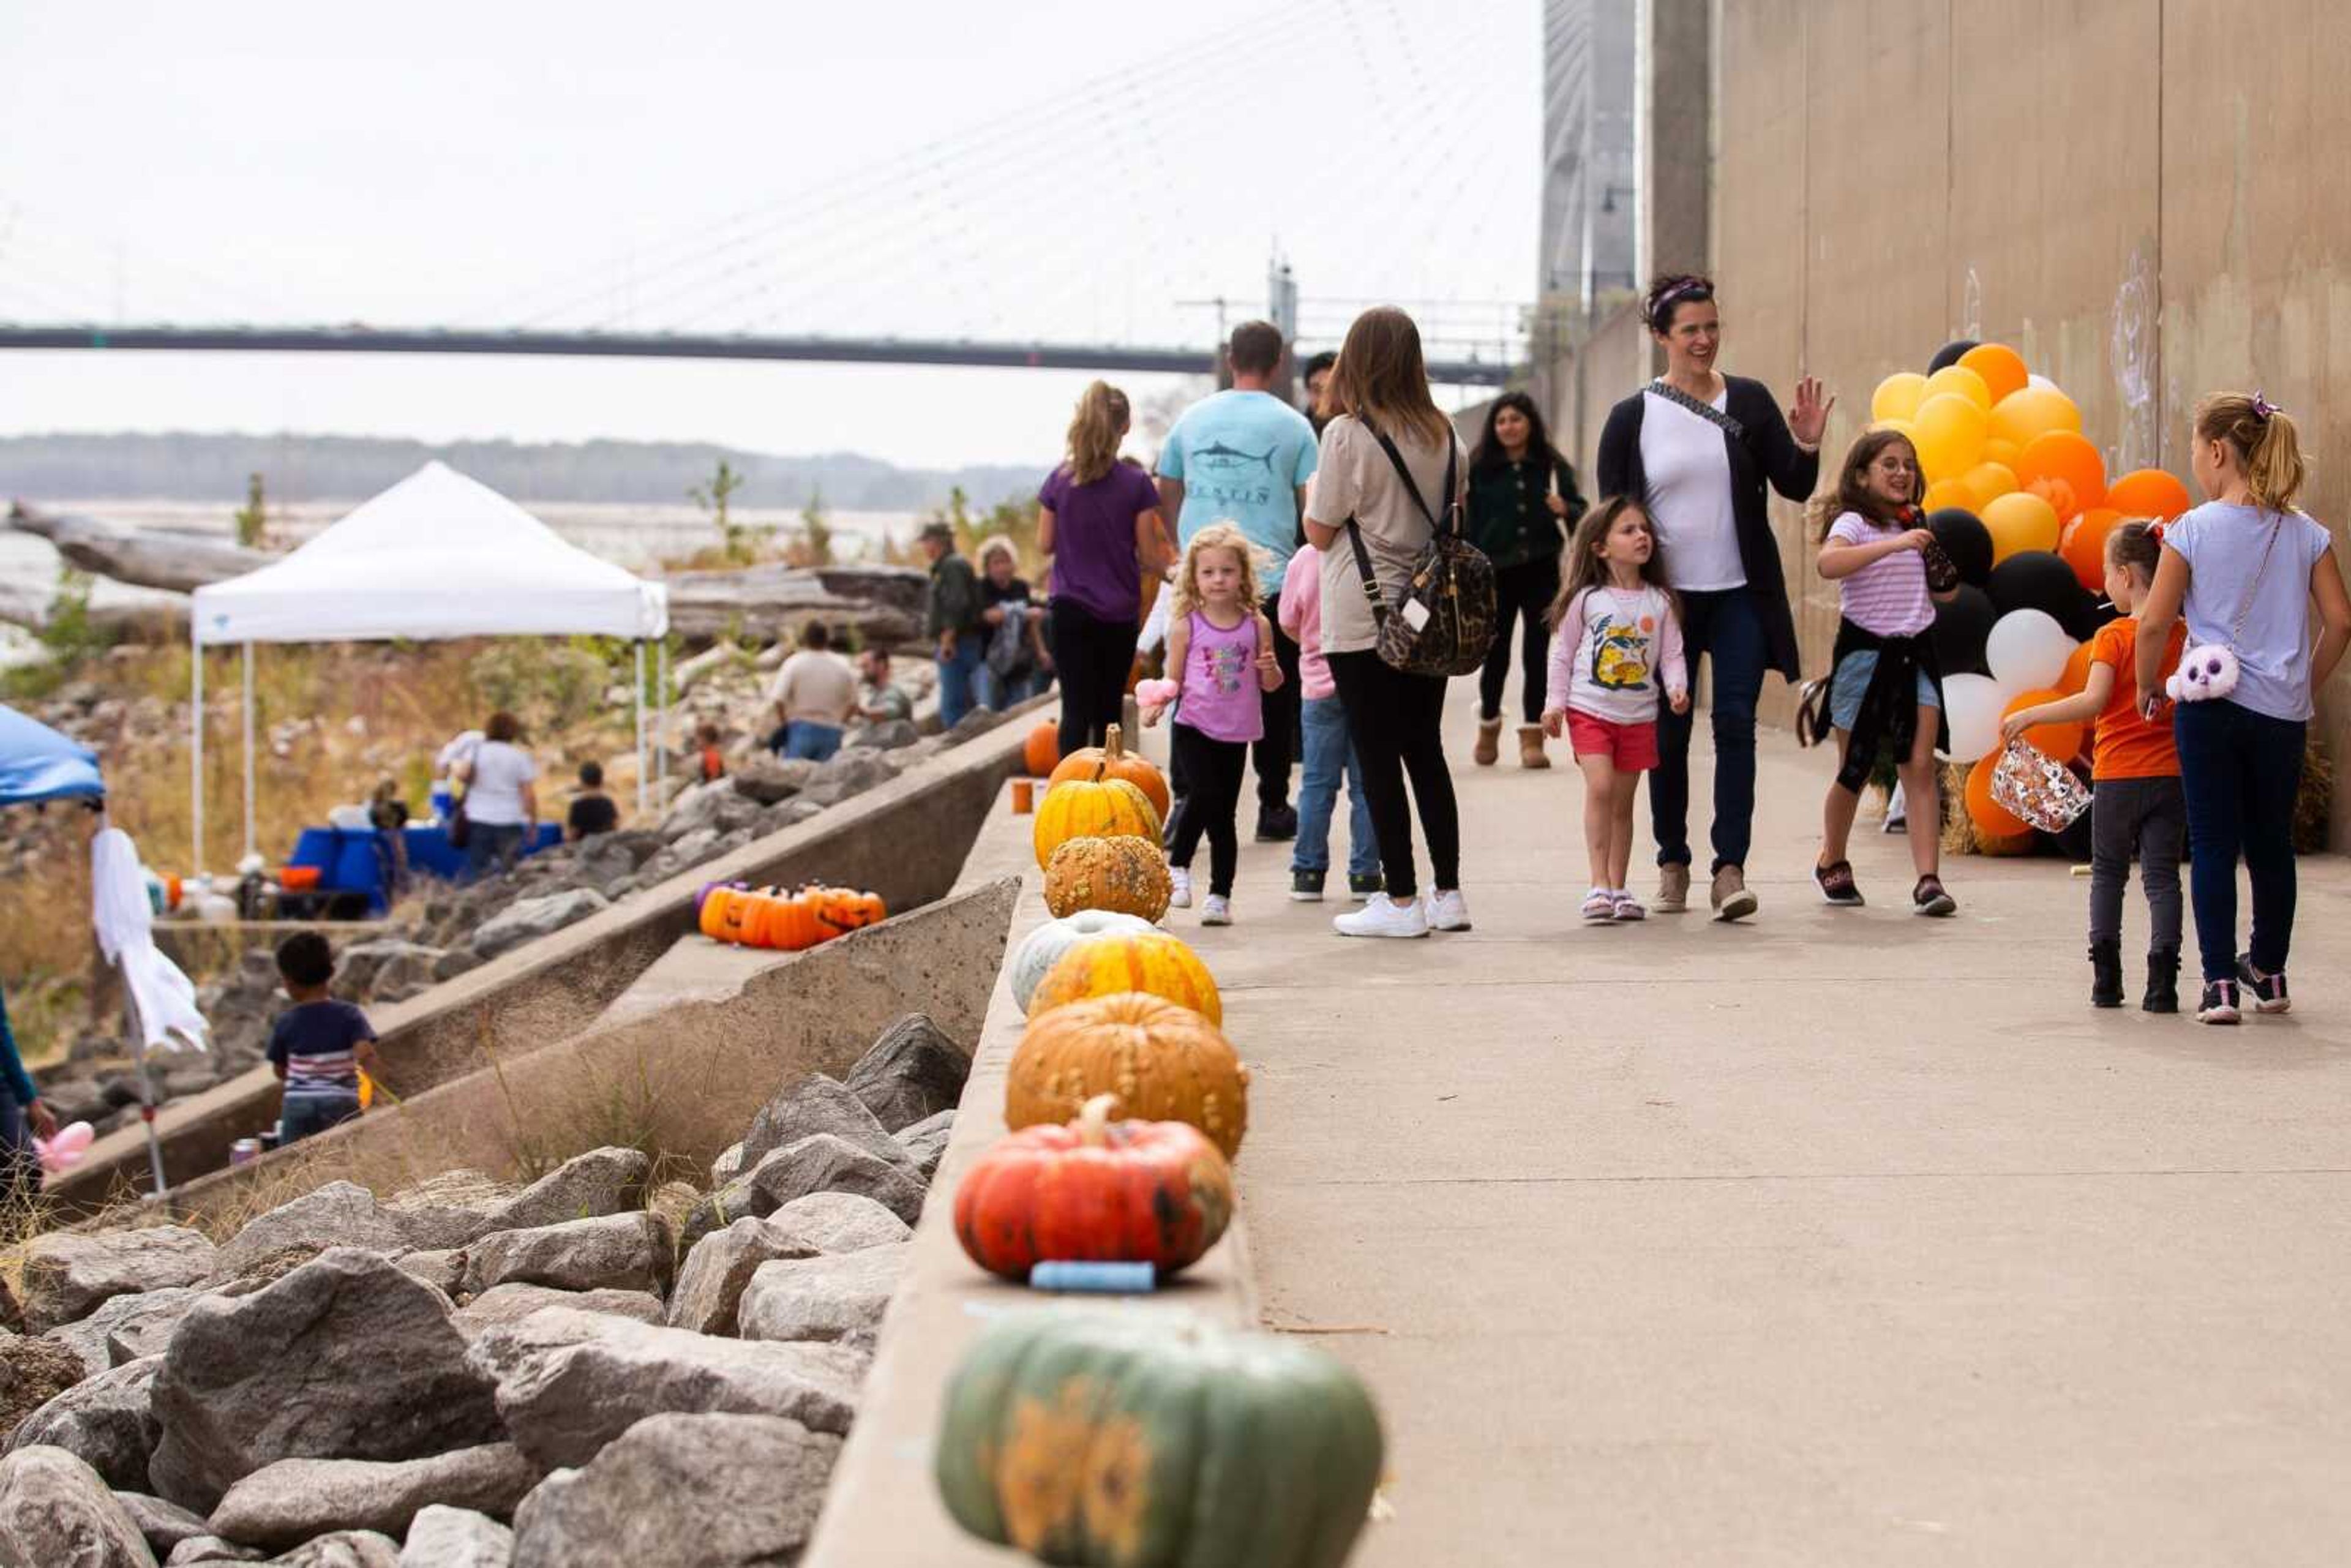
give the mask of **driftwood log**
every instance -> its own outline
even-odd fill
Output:
[[[131,528],[85,516],[48,514],[17,502],[8,518],[15,528],[47,539],[70,565],[115,581],[184,594],[200,586],[255,570],[279,559],[272,553],[246,549],[226,541],[195,534]]]

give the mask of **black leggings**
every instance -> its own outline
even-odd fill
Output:
[[[1412,801],[1416,801],[1422,826],[1428,839],[1434,884],[1438,891],[1459,889],[1459,833],[1457,803],[1442,746],[1442,711],[1447,683],[1443,677],[1405,674],[1384,664],[1374,651],[1327,653],[1326,657],[1356,751],[1381,855],[1386,889],[1395,898],[1407,899],[1416,893],[1411,820]],[[1405,791],[1407,774],[1411,782],[1411,801]]]
[[[1106,727],[1120,721],[1125,688],[1140,632],[1137,622],[1104,622],[1063,595],[1050,601],[1049,638],[1062,694],[1059,736],[1060,751],[1064,756],[1102,741]]]
[[[1180,721],[1172,726],[1171,742],[1176,758],[1182,762],[1188,792],[1168,853],[1171,865],[1188,868],[1204,832],[1210,844],[1210,893],[1230,896],[1237,867],[1238,847],[1236,815],[1249,754],[1249,745],[1211,738]]]
[[[1501,703],[1510,664],[1514,620],[1521,624],[1522,721],[1529,726],[1539,723],[1545,705],[1550,632],[1545,615],[1560,586],[1556,559],[1535,559],[1496,570],[1497,612],[1496,631],[1479,675],[1480,719],[1494,720],[1501,716]]]

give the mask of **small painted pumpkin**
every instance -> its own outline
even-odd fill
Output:
[[[1025,1014],[1038,985],[1068,948],[1082,937],[1115,933],[1146,932],[1155,929],[1150,922],[1138,915],[1114,911],[1088,909],[1040,924],[1023,939],[1008,967],[1008,977],[1016,1002]]]
[[[1201,1130],[1229,1160],[1238,1152],[1246,1128],[1248,1073],[1232,1044],[1214,1024],[1191,1009],[1145,993],[1123,992],[1041,1010],[1029,1019],[1007,1070],[1005,1120],[1009,1128],[1070,1122],[1098,1093],[1113,1093],[1133,1116],[1150,1121],[1182,1120]]]
[[[1155,849],[1161,837],[1161,820],[1147,796],[1137,787],[1124,779],[1071,780],[1049,789],[1036,809],[1032,839],[1039,867],[1049,865],[1053,851],[1072,838],[1126,836],[1145,840]]]
[[[872,894],[841,888],[812,886],[806,894],[818,925],[825,934],[821,940],[863,928],[887,917],[883,901]]]
[[[799,951],[816,945],[822,938],[813,911],[801,893],[778,894],[765,897],[750,926],[754,945],[779,951]]]
[[[1033,1264],[1044,1260],[1150,1262],[1162,1277],[1176,1272],[1203,1257],[1225,1231],[1234,1207],[1230,1169],[1221,1154],[1196,1129],[1181,1122],[1111,1121],[1115,1097],[1104,1093],[1089,1101],[1076,1122],[1061,1126],[1033,1126],[1010,1134],[978,1157],[960,1180],[956,1196],[954,1225],[966,1252],[978,1266],[1011,1281],[1025,1281]]]
[[[935,1479],[946,1511],[966,1531],[1046,1563],[1122,1568],[1341,1568],[1366,1522],[1384,1467],[1384,1441],[1376,1409],[1355,1375],[1329,1354],[1272,1335],[1214,1330],[1189,1314],[1040,1310],[1004,1314],[981,1332],[951,1376],[935,1450]]]
[[[1124,835],[1108,838],[1078,838],[1066,841],[1054,851],[1046,867],[1044,900],[1055,916],[1066,917],[1089,909],[1114,911],[1155,922],[1165,915],[1173,894],[1167,866],[1156,841]]]
[[[1035,725],[1023,740],[1023,765],[1027,775],[1035,778],[1046,778],[1053,774],[1060,761],[1058,725],[1047,720]]]
[[[697,925],[704,935],[721,943],[742,945],[754,943],[753,925],[764,904],[764,894],[741,886],[719,886],[711,888],[703,901]]]
[[[1218,989],[1205,964],[1184,941],[1167,933],[1155,929],[1141,933],[1106,934],[1084,938],[1072,945],[1042,980],[1033,994],[1029,1011],[1037,1012],[1085,998],[1129,991],[1147,992],[1198,1012],[1211,1023],[1221,1027],[1222,1016]]]
[[[1123,779],[1143,790],[1164,822],[1170,810],[1169,786],[1159,769],[1145,758],[1124,748],[1120,725],[1107,727],[1103,747],[1081,748],[1061,761],[1051,771],[1048,789],[1073,780],[1092,782],[1107,779]]]

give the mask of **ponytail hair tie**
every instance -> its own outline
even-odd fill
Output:
[[[2262,391],[2258,390],[2252,394],[2252,402],[2255,417],[2265,423],[2273,416],[2286,412],[2283,408],[2269,402]]]
[[[2167,526],[2165,520],[2158,519],[2148,523],[2147,529],[2149,537],[2159,545],[2163,542]]]

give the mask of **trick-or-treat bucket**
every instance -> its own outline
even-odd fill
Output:
[[[1034,806],[1034,780],[1027,779],[1015,779],[1011,786],[1011,810],[1014,814],[1030,814]]]
[[[257,1137],[245,1137],[237,1140],[233,1144],[230,1153],[231,1166],[241,1166],[257,1158],[263,1151],[263,1142]]]

